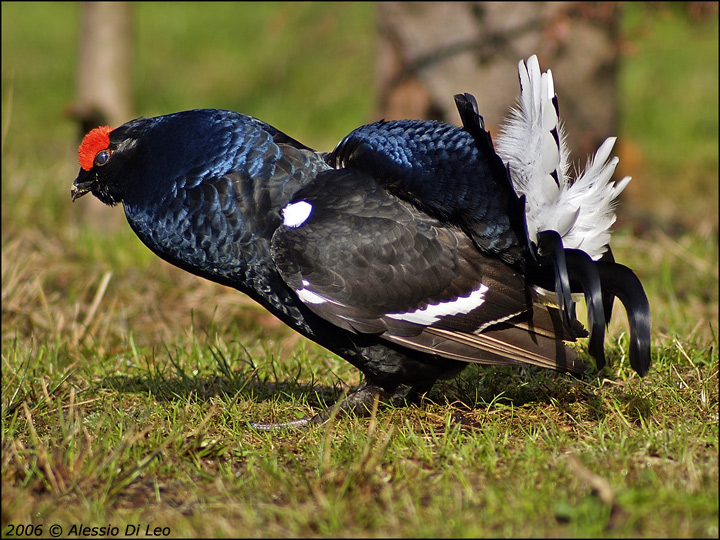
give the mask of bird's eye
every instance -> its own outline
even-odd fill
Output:
[[[109,161],[110,153],[110,152],[106,150],[101,150],[103,151],[98,152],[95,158],[94,162],[95,166],[103,166]]]

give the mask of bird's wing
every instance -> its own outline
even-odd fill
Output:
[[[495,364],[525,363],[556,369],[580,372],[585,368],[572,351],[558,340],[574,338],[563,327],[556,310],[533,305],[523,276],[497,258],[483,254],[463,231],[426,214],[384,189],[370,176],[358,171],[346,169],[322,172],[312,183],[301,190],[284,210],[284,223],[272,236],[272,257],[282,277],[304,303],[317,314],[338,326],[353,332],[377,334],[388,340],[414,349],[468,362]]]
[[[410,120],[378,122],[358,128],[345,137],[326,158],[332,167],[353,169],[368,174],[390,192],[424,212],[441,220],[464,228],[472,237],[479,249],[495,255],[512,264],[520,262],[524,258],[527,244],[522,208],[509,180],[505,165],[495,153],[489,136],[485,130],[482,119],[465,96],[460,96],[464,101],[459,107],[464,128],[439,122]]]

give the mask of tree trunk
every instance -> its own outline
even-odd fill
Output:
[[[101,125],[119,126],[132,118],[132,5],[128,2],[84,2],[82,8],[82,19],[77,72],[77,93],[75,105],[71,108],[70,115],[79,122],[79,140],[92,129]],[[120,230],[124,220],[120,212],[113,212],[94,197],[85,197],[76,202],[83,217],[87,222],[101,226],[107,230]]]
[[[99,125],[108,124],[115,127],[130,120],[132,115],[132,5],[128,2],[83,2],[77,76],[77,92],[76,103],[73,110],[74,115],[81,123],[82,134]]]

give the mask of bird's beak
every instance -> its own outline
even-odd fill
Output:
[[[77,199],[81,197],[90,192],[93,185],[93,180],[81,180],[82,173],[74,182],[71,189],[71,195],[73,202]]]

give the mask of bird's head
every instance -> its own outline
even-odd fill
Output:
[[[197,109],[163,116],[135,119],[114,129],[107,126],[95,128],[85,136],[79,148],[80,173],[72,185],[71,195],[74,200],[90,192],[105,204],[112,205],[122,202],[125,206],[144,204],[163,197],[177,188],[198,183],[202,178],[219,177],[235,167],[243,165],[246,156],[243,147],[247,138],[253,138],[261,131],[254,127],[249,118],[232,112],[212,109]]]
[[[90,192],[105,204],[112,205],[123,202],[129,178],[125,169],[129,160],[134,158],[138,151],[138,138],[128,133],[129,123],[114,130],[107,126],[98,127],[89,132],[83,139],[78,152],[78,156],[81,169],[71,189],[71,194],[73,201]]]

